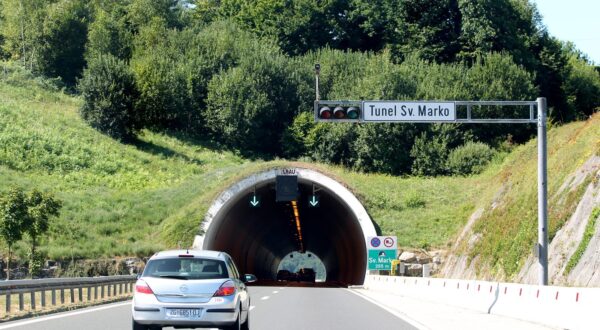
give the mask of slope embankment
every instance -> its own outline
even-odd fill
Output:
[[[488,195],[483,195],[466,225],[458,236],[441,272],[441,276],[455,278],[506,280],[527,283],[537,283],[537,263],[533,252],[537,237],[537,172],[536,141],[531,141],[509,156],[500,170],[491,177]],[[584,122],[578,122],[551,129],[548,135],[549,154],[548,173],[548,203],[550,247],[549,254],[550,282],[558,285],[600,286],[598,271],[600,264],[598,257],[600,230],[596,220],[599,215],[597,210],[600,205],[600,114],[596,115]]]

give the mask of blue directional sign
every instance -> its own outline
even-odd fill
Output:
[[[308,202],[308,206],[311,207],[315,208],[320,206],[320,203],[319,196],[315,195],[313,195],[309,197]]]
[[[260,206],[260,202],[261,202],[260,198],[261,197],[254,194],[250,196],[249,203],[250,207],[256,208]]]

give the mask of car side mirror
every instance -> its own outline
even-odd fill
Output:
[[[243,282],[248,283],[252,283],[257,281],[257,277],[255,275],[249,274],[245,274],[243,278]]]
[[[136,274],[136,280],[139,280],[141,277],[141,273],[137,273],[139,274]]]

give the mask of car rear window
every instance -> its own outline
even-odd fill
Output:
[[[178,278],[179,279],[213,279],[228,278],[226,266],[224,262],[220,260],[197,258],[184,258],[172,257],[174,258],[157,259],[149,261],[143,273],[144,278],[145,277]]]

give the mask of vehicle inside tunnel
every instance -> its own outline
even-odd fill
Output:
[[[320,186],[298,177],[298,194],[295,201],[276,202],[276,183],[274,178],[241,190],[229,198],[213,217],[212,222],[204,235],[203,249],[224,251],[231,255],[242,273],[251,273],[263,280],[276,280],[278,268],[282,260],[292,252],[304,253],[309,251],[319,258],[325,268],[327,281],[344,285],[362,284],[365,277],[367,260],[364,231],[347,201],[329,188]],[[315,190],[319,201],[316,206],[312,197]]]

